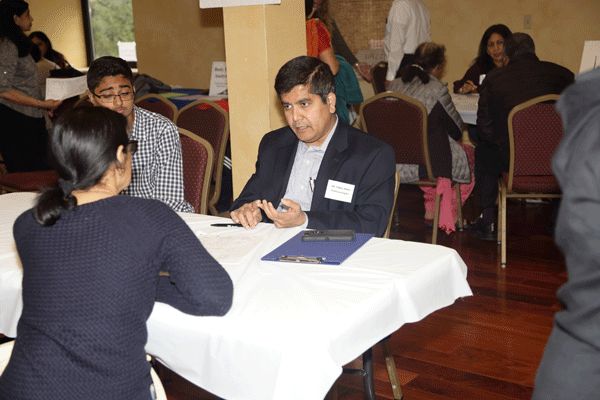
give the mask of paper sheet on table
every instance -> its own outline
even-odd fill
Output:
[[[199,239],[208,252],[221,263],[239,263],[259,245],[265,238],[258,236],[231,236],[207,235],[205,236],[200,236]]]
[[[86,75],[78,77],[70,78],[46,78],[46,90],[45,99],[63,100],[68,98],[86,93],[87,89]]]

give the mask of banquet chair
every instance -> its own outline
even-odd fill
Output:
[[[92,107],[94,106],[90,101],[86,93],[85,95],[81,96],[77,102],[75,103],[74,107],[88,106]]]
[[[561,198],[561,189],[552,171],[551,160],[563,136],[562,120],[555,108],[554,102],[560,97],[553,94],[542,96],[532,99],[513,108],[508,117],[510,151],[509,172],[503,173],[499,183],[500,203],[498,217],[498,241],[501,246],[501,266],[506,268],[506,198]]]
[[[0,376],[2,374],[8,364],[12,351],[14,347],[14,340],[0,345]],[[157,400],[167,400],[167,397],[164,388],[160,379],[153,368],[151,368],[151,377],[155,388]],[[151,356],[147,354],[147,361],[150,362],[151,360]]]
[[[41,190],[46,187],[50,187],[57,186],[59,177],[57,172],[53,170],[47,170],[45,171],[19,172],[5,174],[0,176],[0,192],[1,194],[13,192],[36,192]]]
[[[211,145],[206,140],[199,137],[186,129],[179,128],[182,151],[183,172],[184,186],[184,199],[193,206],[195,213],[202,214],[207,214],[208,197],[213,166],[214,152]]]
[[[213,102],[208,100],[197,100],[184,107],[176,114],[174,122],[178,127],[183,128],[193,133],[209,142],[214,150],[215,154],[212,170],[212,180],[214,184],[208,203],[209,212],[213,215],[219,215],[216,206],[220,198],[223,170],[223,165],[227,144],[229,137],[229,122],[228,113],[222,108]]]
[[[1,376],[8,363],[14,346],[14,340],[7,342],[0,345],[0,374]]]
[[[388,65],[388,62],[381,61],[372,66],[370,73],[372,78],[371,82],[374,90],[375,95],[386,91],[385,84],[386,77]]]
[[[62,101],[62,103],[54,110],[50,119],[52,122],[56,122],[59,118],[76,105],[80,100],[80,96],[73,96]]]
[[[152,381],[153,382],[156,394],[156,399],[159,400],[168,400],[165,390],[159,377],[154,368],[151,367],[151,371],[150,369]],[[147,361],[152,364],[153,360],[152,355],[151,357],[148,353],[146,356],[147,357]]]
[[[401,179],[400,184],[410,184],[435,187],[437,183],[437,178],[433,176],[428,147],[427,118],[427,112],[423,104],[416,100],[403,94],[394,92],[385,92],[374,96],[362,103],[360,109],[360,115],[366,131],[389,144],[394,150],[397,164],[409,164],[425,166],[427,171],[427,178],[409,182]],[[440,210],[440,195],[436,193],[432,238],[432,243],[436,245]],[[460,188],[460,184],[455,184],[456,189],[459,229],[463,230]]]
[[[383,236],[383,238],[389,238],[392,222],[393,220],[396,203],[400,182],[400,175],[398,171],[399,170],[396,170],[395,175],[395,183],[394,198],[388,221],[387,227]]]
[[[135,100],[134,104],[139,107],[147,110],[164,116],[171,121],[173,121],[177,112],[177,107],[171,102],[163,96],[156,94],[147,94]]]
[[[357,369],[345,368],[343,372],[348,373],[362,374],[363,378],[363,382],[366,396],[368,400],[375,400],[373,368],[372,359],[372,349],[368,349],[362,356],[363,365],[362,369]],[[381,344],[390,382],[395,400],[399,400],[403,397],[400,385],[394,358],[391,352],[388,341],[391,335],[378,342]],[[383,238],[389,238],[390,231],[393,218],[396,201],[400,183],[400,174],[396,169],[395,176],[395,185],[393,206],[388,219],[388,224],[385,232]]]

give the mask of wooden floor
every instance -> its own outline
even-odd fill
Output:
[[[507,269],[502,269],[499,264],[499,247],[495,243],[478,241],[465,231],[438,235],[438,244],[456,249],[468,267],[468,281],[474,294],[430,315],[421,321],[403,326],[393,334],[390,343],[398,370],[405,400],[461,400],[530,399],[536,370],[552,327],[553,314],[561,307],[556,298],[556,291],[566,280],[565,261],[554,243],[548,227],[552,210],[552,204],[514,201],[508,203],[508,244]],[[422,195],[417,187],[401,186],[397,204],[401,223],[393,228],[391,238],[423,242],[431,240],[431,229],[424,225]],[[170,400],[217,399],[172,374],[165,386]],[[363,400],[361,379],[355,376],[341,375],[336,384],[337,395],[344,400]],[[374,348],[376,391],[378,399],[393,399],[380,348]],[[298,375],[298,385],[311,385]]]

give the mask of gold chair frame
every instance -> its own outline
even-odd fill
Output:
[[[215,176],[215,180],[213,193],[208,203],[208,207],[212,215],[219,215],[216,206],[220,197],[221,191],[223,168],[223,163],[226,149],[229,138],[229,113],[217,104],[209,100],[197,100],[182,108],[175,116],[174,121],[176,125],[179,117],[185,110],[205,104],[215,109],[225,117],[225,125],[219,149],[214,149],[216,160],[215,160],[213,173]]]
[[[507,198],[561,198],[563,194],[525,193],[516,193],[512,191],[514,175],[515,161],[515,145],[514,141],[513,118],[516,113],[532,105],[539,103],[558,100],[561,96],[554,94],[550,94],[537,97],[514,107],[509,114],[508,119],[508,124],[510,151],[510,156],[508,178],[508,182],[504,183],[504,179],[500,178],[499,183],[499,187],[500,203],[498,215],[498,243],[501,247],[501,267],[506,268],[506,202]]]

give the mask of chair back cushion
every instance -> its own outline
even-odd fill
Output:
[[[194,133],[209,142],[216,154],[219,154],[222,143],[227,121],[223,114],[213,107],[205,104],[182,109],[178,115],[176,121],[177,126],[188,130]],[[217,180],[217,165],[213,166],[213,179]],[[216,163],[218,157],[213,161]]]
[[[212,170],[212,149],[209,149],[200,142],[180,133],[180,138],[182,150],[183,176],[184,182],[184,194],[185,200],[193,206],[196,213],[206,213],[206,209],[202,210],[203,193],[204,185],[210,185],[210,179],[206,179],[207,173]],[[207,202],[208,198],[203,200]]]
[[[57,172],[53,170],[48,170],[46,171],[18,172],[7,174],[0,176],[0,186],[1,186],[8,191],[19,192],[35,192],[47,187],[57,187],[59,177]]]
[[[427,165],[424,153],[423,132],[425,115],[419,106],[397,97],[389,97],[380,97],[372,101],[368,100],[364,103],[361,112],[363,122],[367,132],[388,143],[394,150],[397,164],[410,164]]]
[[[162,100],[157,96],[149,97],[145,96],[139,100],[135,102],[136,106],[161,115],[172,121],[174,120],[175,114],[175,108],[165,102],[169,100]]]
[[[518,192],[527,191],[545,193],[559,193],[560,189],[558,183],[554,177],[551,166],[551,160],[563,136],[562,121],[553,103],[536,103],[514,113],[512,117],[512,126],[514,149],[513,174],[512,190]]]

